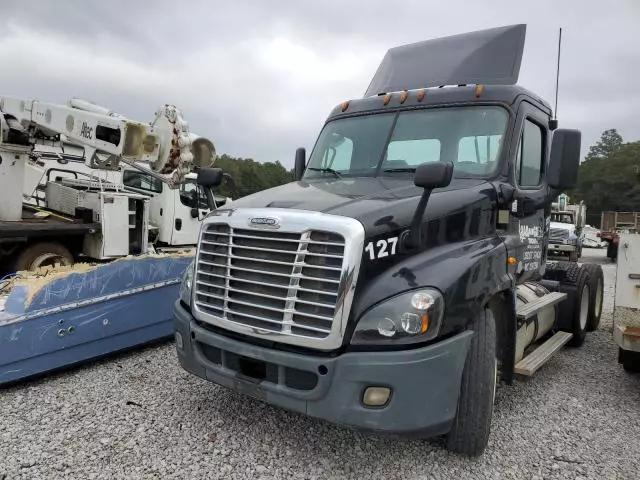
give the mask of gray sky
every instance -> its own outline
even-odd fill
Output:
[[[521,2],[495,0],[443,2],[420,0],[398,0],[389,3],[376,0],[294,0],[185,1],[180,8],[177,1],[137,0],[98,2],[83,0],[0,1],[0,94],[62,103],[75,96],[101,104],[135,120],[150,121],[158,104],[172,103],[181,108],[193,131],[212,139],[220,153],[282,163],[291,168],[296,146],[312,147],[322,123],[335,104],[362,95],[386,50],[392,46],[456,33],[517,23],[529,24],[519,83],[553,103],[554,98],[557,28],[563,26],[563,45],[558,118],[561,126],[583,130],[583,154],[606,128],[617,128],[626,141],[640,140],[640,0],[540,0]]]

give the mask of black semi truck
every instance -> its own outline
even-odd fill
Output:
[[[602,305],[602,272],[599,266],[546,262],[551,204],[560,192],[576,182],[581,140],[580,131],[559,129],[548,104],[517,84],[526,27],[519,25],[475,32],[389,49],[363,98],[340,103],[330,114],[307,161],[304,149],[296,151],[296,181],[248,196],[210,213],[202,224],[195,262],[185,273],[180,299],[174,307],[176,348],[181,365],[194,375],[281,407],[364,430],[426,437],[445,435],[448,449],[467,455],[480,455],[487,445],[497,381],[511,384],[516,375],[531,375],[565,344],[581,346],[587,332],[598,327]]]

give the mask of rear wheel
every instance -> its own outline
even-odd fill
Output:
[[[589,274],[587,270],[575,263],[559,262],[546,270],[545,278],[559,282],[558,292],[567,293],[567,298],[558,304],[557,326],[559,330],[572,333],[573,337],[567,344],[579,348],[584,342],[586,335],[589,313],[590,299]]]
[[[496,333],[495,321],[492,313],[489,309],[485,309],[473,320],[471,328],[474,332],[465,363],[458,402],[456,415],[453,426],[446,439],[448,450],[465,455],[474,456],[482,454],[486,447],[489,437],[497,380]]]
[[[597,264],[585,264],[581,267],[586,270],[589,276],[590,298],[589,314],[587,324],[587,331],[590,332],[596,330],[600,323],[603,304],[603,300],[604,284],[602,267]]]
[[[60,244],[52,242],[43,242],[30,245],[23,250],[18,257],[14,265],[14,271],[26,271],[35,270],[42,267],[49,266],[66,266],[74,264],[74,258],[67,248]]]

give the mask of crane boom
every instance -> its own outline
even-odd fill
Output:
[[[64,136],[68,140],[83,146],[87,154],[85,158],[89,167],[108,170],[117,169],[120,161],[152,175],[175,189],[184,181],[184,176],[196,167],[208,167],[215,161],[215,148],[210,140],[189,133],[188,123],[184,119],[180,110],[172,105],[163,105],[157,109],[153,122],[145,123],[128,119],[105,108],[80,99],[72,99],[68,105],[63,105],[9,97],[0,97],[0,112],[6,121],[16,122],[28,133],[32,143],[37,136],[56,137]],[[151,168],[147,169],[135,162],[147,162]]]

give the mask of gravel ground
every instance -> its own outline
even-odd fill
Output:
[[[598,250],[585,253],[605,265],[605,310],[600,330],[589,335],[583,348],[562,350],[530,380],[499,388],[490,444],[483,458],[471,460],[447,453],[437,441],[395,440],[369,436],[275,408],[192,377],[178,367],[172,344],[166,344],[131,353],[0,391],[0,480],[19,478],[268,478],[299,479],[363,478],[406,479],[430,478],[525,479],[561,478],[630,479],[640,476],[640,377],[627,375],[616,362],[617,351],[610,335],[614,269]]]

